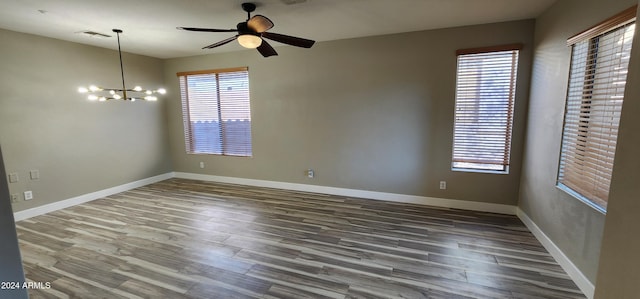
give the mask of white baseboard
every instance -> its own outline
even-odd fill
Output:
[[[567,273],[585,295],[587,298],[592,299],[594,296],[595,287],[587,278],[571,261],[562,251],[529,217],[525,212],[518,208],[517,209],[517,215],[521,220],[534,235]]]
[[[253,186],[274,188],[318,193],[381,200],[418,204],[440,207],[452,208],[488,212],[516,215],[516,206],[458,200],[428,197],[372,191],[342,188],[303,184],[272,181],[230,177],[199,174],[179,172],[175,172],[175,177],[179,178],[218,182]]]
[[[136,181],[90,193],[52,203],[13,213],[16,222],[22,220],[69,207],[80,204],[115,194],[129,190],[174,177],[174,172],[164,174]]]
[[[180,178],[255,186],[293,190],[362,198],[428,205],[433,206],[515,215],[517,207],[508,205],[467,201],[399,194],[362,190],[332,187],[262,180],[188,173],[178,172],[171,172],[94,192],[25,210],[14,213],[15,221],[19,221],[101,198],[157,182],[175,177]]]

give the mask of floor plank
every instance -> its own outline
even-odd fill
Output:
[[[578,288],[523,224],[514,216],[320,194],[181,179],[171,179],[18,222],[17,228],[27,280],[35,282],[51,282],[51,289],[29,290],[32,298],[393,298],[585,298]]]

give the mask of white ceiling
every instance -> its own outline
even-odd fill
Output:
[[[0,0],[0,28],[117,50],[113,28],[123,29],[121,39],[123,51],[161,58],[169,58],[238,50],[243,49],[235,42],[211,50],[201,50],[202,47],[232,36],[234,33],[202,33],[177,30],[176,26],[232,29],[239,22],[246,20],[246,13],[239,7],[243,0]],[[276,24],[269,32],[292,35],[320,41],[324,41],[450,27],[535,18],[557,0],[260,0],[254,2],[259,6],[254,13],[265,15]],[[89,30],[114,36],[110,38],[94,38],[76,32]],[[282,46],[276,42],[269,42],[275,47]],[[303,1],[295,4],[285,3]]]

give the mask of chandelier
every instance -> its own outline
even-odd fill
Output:
[[[120,65],[122,84],[122,88],[107,88],[91,85],[88,87],[79,87],[77,92],[84,93],[88,93],[88,100],[93,101],[121,100],[126,101],[146,100],[147,101],[157,101],[155,94],[164,94],[167,92],[163,87],[155,90],[145,89],[139,86],[136,86],[128,90],[125,85],[125,81],[119,35],[123,31],[119,29],[113,29],[112,31],[117,34],[118,48]]]

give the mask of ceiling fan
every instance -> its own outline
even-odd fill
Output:
[[[278,55],[271,45],[264,39],[268,39],[289,45],[306,48],[311,48],[316,41],[292,36],[275,33],[267,32],[267,30],[271,29],[274,25],[272,21],[266,17],[261,15],[256,15],[251,18],[251,14],[256,8],[255,3],[242,3],[242,8],[247,14],[247,21],[238,23],[236,29],[216,29],[188,27],[177,27],[177,29],[200,32],[237,32],[238,34],[210,45],[203,47],[203,49],[210,49],[224,45],[237,39],[239,43],[246,48],[255,48],[265,57]]]

